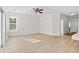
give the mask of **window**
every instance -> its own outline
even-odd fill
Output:
[[[16,18],[14,16],[10,16],[9,19],[9,29],[12,30],[16,30]]]

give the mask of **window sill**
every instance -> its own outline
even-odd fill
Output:
[[[16,32],[16,30],[9,30],[9,32]]]

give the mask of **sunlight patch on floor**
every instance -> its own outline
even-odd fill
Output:
[[[29,38],[27,39],[23,39],[26,41],[32,42],[33,43],[37,43],[43,41],[41,40]]]

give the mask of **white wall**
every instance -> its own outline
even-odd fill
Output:
[[[30,34],[35,33],[44,33],[50,35],[55,35],[53,36],[57,35],[56,36],[60,35],[60,14],[58,13],[54,13],[56,14],[49,14],[35,15],[28,15],[24,14],[26,15],[22,14],[15,14],[16,19],[17,17],[16,24],[17,22],[16,28],[17,30],[13,32],[10,32],[9,30],[9,36],[22,35]],[[13,13],[9,13],[9,15],[13,15],[11,14],[15,15]],[[7,20],[7,22],[8,22],[8,21]]]
[[[47,34],[52,35],[53,31],[52,33],[52,16],[54,15],[50,14],[45,14],[47,15],[41,15],[40,18],[40,32],[43,33]]]
[[[50,35],[56,35],[56,36],[60,35],[60,15],[58,14],[44,14],[46,15],[41,15],[40,20],[40,32],[43,33]]]
[[[17,17],[16,23],[17,23],[16,27],[16,31],[12,32],[8,31],[9,33],[9,37],[10,36],[23,35],[35,33],[44,33],[50,35],[59,36],[61,31],[60,28],[60,14],[58,13],[51,14],[53,13],[49,14],[35,15],[30,14],[32,15],[27,14],[29,15],[25,14],[21,14],[15,13],[15,14],[10,12],[8,16],[11,15],[15,15],[16,19]],[[7,23],[9,25],[9,22],[8,20]],[[8,26],[7,25],[8,29],[9,31],[9,26]]]
[[[52,21],[53,19],[52,23],[53,27],[52,26],[53,30],[53,35],[59,36],[61,33],[61,29],[60,31],[61,27],[60,24],[61,26],[60,22],[61,24],[60,17],[60,13],[55,13],[54,12],[53,17]]]
[[[39,33],[40,31],[40,21],[38,15],[34,15],[20,14],[15,14],[16,20],[16,31],[12,32],[9,32],[9,36],[22,35],[24,35],[34,33]],[[9,15],[12,15],[14,13],[9,13]]]

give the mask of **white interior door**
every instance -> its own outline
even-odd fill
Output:
[[[2,47],[4,45],[5,41],[5,33],[6,35],[5,28],[5,15],[3,15],[3,11],[1,9],[0,11],[0,47]]]
[[[3,17],[2,29],[3,28],[2,32],[3,30],[2,35],[2,43],[5,44],[5,43],[6,37],[5,39],[6,34],[5,36],[6,33],[5,28],[6,30],[5,26],[6,22],[5,24],[5,15],[4,14],[2,15]]]
[[[0,13],[0,48],[1,46],[1,11]]]

